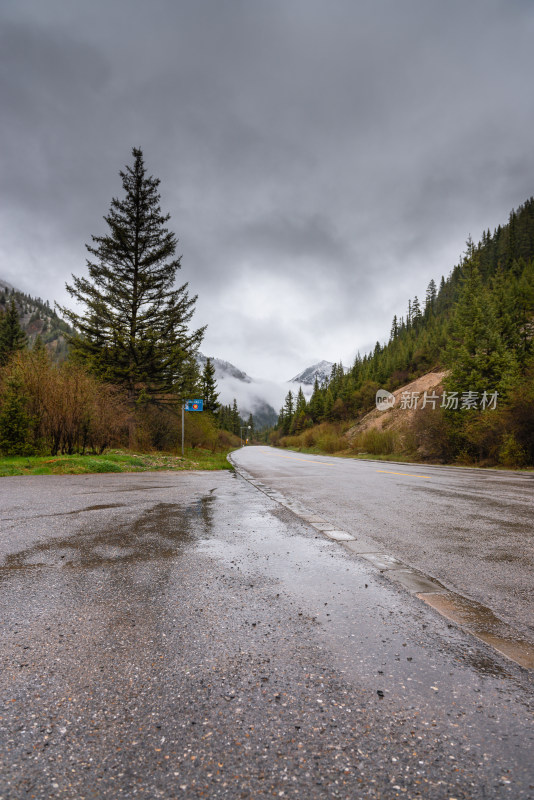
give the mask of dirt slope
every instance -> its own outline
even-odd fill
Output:
[[[420,408],[424,391],[431,393],[434,389],[439,396],[442,390],[442,382],[448,372],[444,370],[430,372],[393,392],[395,399],[395,406],[385,411],[380,411],[376,408],[368,413],[354,426],[347,431],[346,436],[350,441],[357,435],[373,429],[380,430],[396,430],[411,422],[416,409],[401,409],[401,398],[404,392],[412,393],[419,393],[418,407]]]

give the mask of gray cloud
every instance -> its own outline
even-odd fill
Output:
[[[253,375],[276,379],[289,377],[314,359],[350,360],[357,351],[387,337],[392,314],[403,314],[408,296],[422,296],[430,278],[447,274],[458,258],[466,238],[505,221],[510,210],[533,193],[534,153],[531,146],[534,7],[518,0],[430,3],[423,0],[333,0],[272,0],[268,3],[216,0],[92,3],[20,1],[0,8],[0,186],[0,275],[27,291],[64,302],[63,281],[84,271],[86,241],[102,230],[111,197],[121,192],[118,172],[129,159],[132,146],[142,146],[149,171],[161,179],[162,207],[170,212],[184,258],[181,278],[199,295],[197,323],[210,323],[203,350],[232,361]]]

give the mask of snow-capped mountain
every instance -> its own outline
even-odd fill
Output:
[[[234,365],[229,362],[216,358],[210,357],[211,362],[215,369],[217,380],[221,377],[230,376],[246,383],[251,383],[252,379],[243,371],[239,369]],[[197,361],[202,371],[208,358],[199,352],[197,355]]]
[[[330,378],[333,363],[323,360],[305,369],[291,380],[278,382],[252,378],[245,372],[229,362],[209,356],[214,368],[219,395],[219,401],[224,405],[232,404],[235,397],[240,412],[243,417],[253,414],[257,428],[272,425],[276,422],[279,410],[282,406],[289,389],[295,396],[301,386],[306,397],[311,396],[316,377],[320,385]],[[199,352],[197,358],[201,371],[206,363],[206,356]]]
[[[333,365],[333,363],[325,360],[323,360],[309,367],[308,367],[289,381],[291,383],[297,383],[313,387],[316,379],[317,379],[320,386],[330,378]]]
[[[278,415],[278,410],[281,406],[285,395],[282,385],[272,382],[252,378],[245,372],[229,362],[209,356],[215,370],[215,375],[219,397],[219,402],[224,405],[231,405],[235,397],[241,416],[245,418],[252,414],[257,428],[270,427],[276,422]],[[206,356],[198,352],[197,359],[201,371],[206,363]]]

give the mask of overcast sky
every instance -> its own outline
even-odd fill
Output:
[[[230,361],[257,378],[286,379],[320,358],[349,364],[358,349],[363,352],[388,337],[392,314],[404,314],[409,296],[423,297],[429,280],[448,273],[459,258],[469,232],[477,242],[483,229],[507,222],[509,211],[534,194],[534,3],[530,0],[153,0],[11,0],[0,0],[0,276],[28,293],[66,303],[65,280],[85,273],[86,241],[107,229],[103,220],[112,197],[122,194],[118,171],[131,161],[132,146],[142,147],[148,172],[161,179],[162,210],[169,213],[183,259],[179,278],[198,294],[196,325],[209,324],[202,352]]]

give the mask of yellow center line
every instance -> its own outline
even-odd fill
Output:
[[[415,477],[427,479],[431,479],[431,476],[419,475],[418,475],[411,473],[407,473],[397,472],[386,470],[376,470],[377,472],[390,474],[399,475],[410,477]]]
[[[302,462],[312,463],[316,465],[321,465],[334,466],[337,465],[331,462],[324,462],[320,461],[289,456],[276,454],[278,457],[292,460],[296,460]]]

